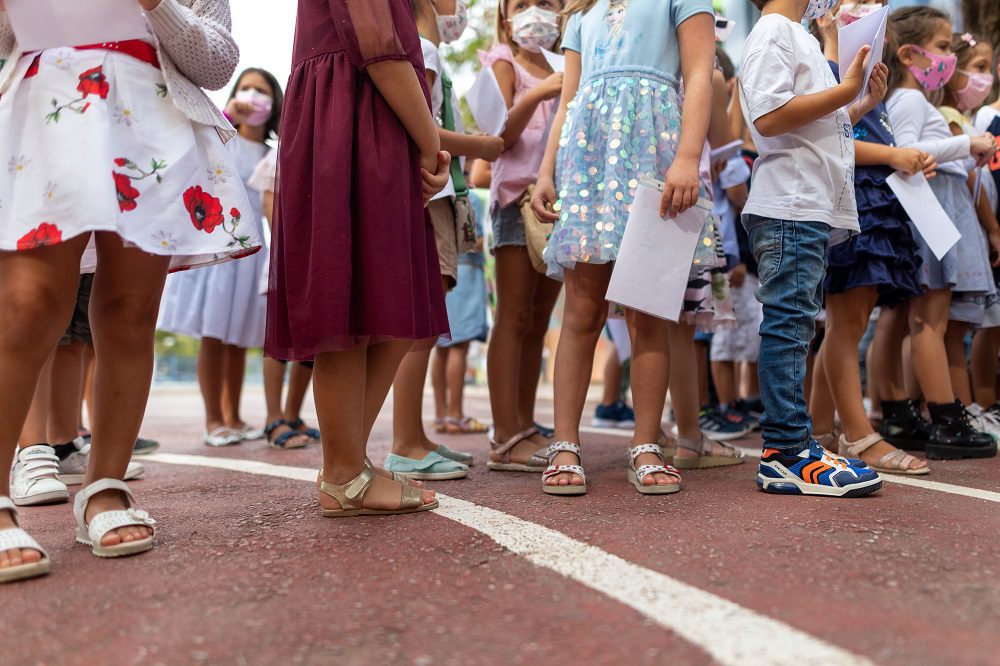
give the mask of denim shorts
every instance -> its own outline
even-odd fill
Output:
[[[492,220],[493,240],[490,247],[491,251],[506,246],[515,246],[526,247],[527,243],[525,234],[524,223],[519,206],[516,202],[505,207],[500,207],[498,203],[493,206]]]

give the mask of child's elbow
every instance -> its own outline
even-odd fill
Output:
[[[754,127],[761,136],[766,137],[773,137],[780,133],[780,131],[777,127],[777,124],[769,114],[754,121]]]

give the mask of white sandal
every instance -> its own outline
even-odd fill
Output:
[[[894,450],[886,454],[875,465],[869,465],[870,468],[879,473],[907,475],[925,475],[931,473],[928,466],[913,469],[909,467],[917,458],[894,446]],[[839,454],[850,458],[861,459],[861,455],[871,447],[885,440],[879,433],[873,433],[855,442],[849,442],[844,435],[840,436],[838,444]]]
[[[93,554],[99,557],[117,557],[141,553],[153,549],[154,533],[142,540],[126,542],[111,546],[101,546],[101,540],[108,532],[127,526],[139,526],[148,527],[155,532],[155,521],[144,511],[134,508],[135,501],[130,489],[124,482],[116,479],[105,478],[88,485],[77,494],[74,504],[74,513],[77,523],[76,538],[78,542],[92,547]],[[119,490],[124,497],[127,509],[100,513],[93,517],[88,526],[85,519],[88,502],[96,494],[107,490]]]
[[[32,537],[19,526],[17,507],[9,496],[0,496],[0,511],[6,510],[10,512],[17,527],[0,529],[0,552],[16,549],[32,549],[41,553],[41,558],[38,562],[28,563],[0,569],[0,583],[7,583],[45,575],[50,572],[50,561],[46,552]]]
[[[680,492],[682,479],[679,471],[674,467],[666,464],[666,459],[662,447],[657,444],[644,444],[629,448],[629,454],[628,479],[639,493],[648,495],[671,494]],[[676,483],[666,484],[644,484],[643,480],[648,476],[657,473],[669,474],[677,479]],[[662,465],[642,465],[636,470],[635,463],[639,456],[650,452],[660,458]]]
[[[234,432],[225,426],[221,426],[211,431],[206,433],[203,440],[205,445],[216,448],[240,444],[243,440],[240,434]]]
[[[545,493],[553,495],[584,495],[587,491],[586,476],[583,468],[580,464],[574,465],[552,465],[553,458],[560,452],[574,453],[582,464],[581,448],[576,443],[560,441],[550,444],[544,453],[550,465],[542,472],[542,486]],[[552,485],[545,483],[546,480],[561,473],[567,473],[574,474],[583,479],[583,483],[579,485]]]

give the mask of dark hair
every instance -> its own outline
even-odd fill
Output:
[[[727,82],[735,76],[735,67],[731,59],[721,46],[716,46],[716,57],[718,61],[720,70],[723,74],[724,78]]]
[[[886,63],[889,69],[888,93],[890,94],[900,86],[905,79],[906,66],[898,58],[898,50],[903,46],[909,44],[921,45],[933,36],[940,20],[950,25],[951,21],[947,14],[931,7],[919,6],[898,9],[890,15],[887,30],[887,46]]]
[[[961,68],[967,64],[974,55],[976,46],[980,43],[990,45],[989,40],[982,37],[976,33],[967,32],[965,33],[954,33],[951,47],[952,51],[958,58],[957,66]]]
[[[759,10],[763,10],[765,5],[770,1],[768,0],[751,0],[752,4]]]
[[[265,125],[265,139],[278,139],[280,119],[284,96],[281,86],[275,76],[268,71],[260,68],[251,67],[242,71],[236,79],[228,99],[232,100],[237,94],[242,79],[248,74],[254,73],[264,78],[272,90],[272,96],[273,102],[271,116]]]

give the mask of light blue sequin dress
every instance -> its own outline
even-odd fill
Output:
[[[675,27],[697,13],[713,13],[710,0],[599,0],[590,11],[569,18],[561,46],[581,53],[582,71],[580,88],[569,109],[563,129],[556,171],[559,218],[544,252],[551,276],[559,277],[565,268],[573,268],[576,263],[605,263],[615,261],[640,176],[649,175],[662,180],[674,158],[680,137],[681,105],[679,90],[680,59]]]

